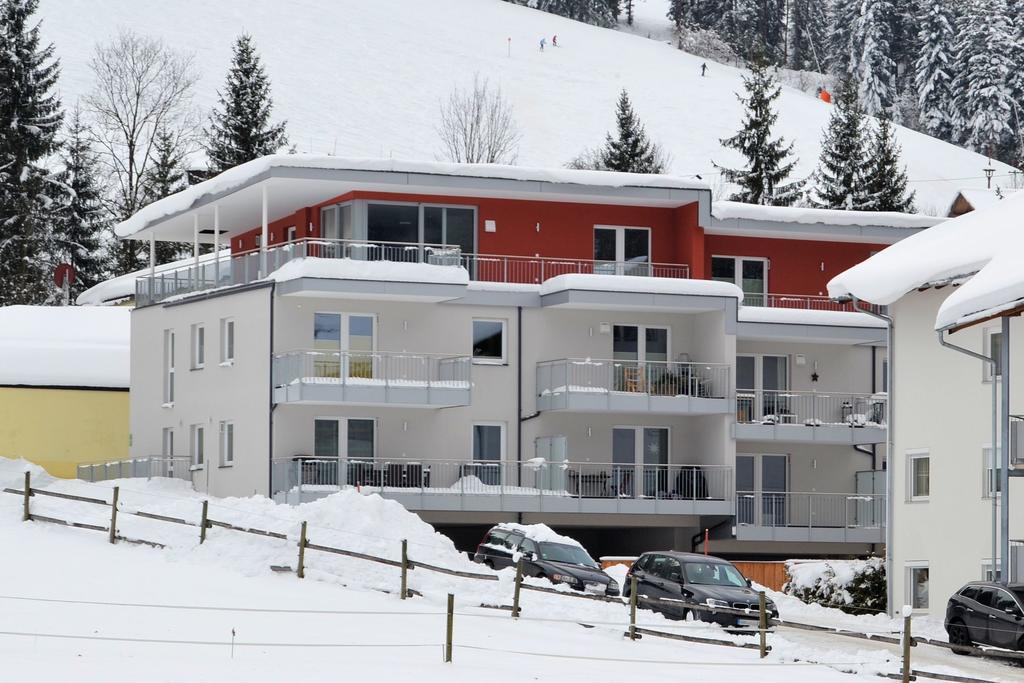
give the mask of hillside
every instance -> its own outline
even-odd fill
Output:
[[[374,0],[254,0],[177,0],[171,4],[130,0],[42,0],[43,37],[54,42],[63,65],[61,89],[68,105],[92,88],[88,62],[95,42],[108,40],[121,27],[160,37],[173,46],[196,46],[196,62],[202,73],[195,104],[206,111],[213,105],[228,65],[232,40],[241,30],[253,33],[273,81],[277,115],[288,120],[289,135],[299,150],[353,156],[435,159],[439,151],[436,127],[440,100],[456,85],[465,86],[476,71],[500,85],[514,105],[523,136],[518,162],[533,166],[561,165],[587,147],[599,145],[613,124],[613,105],[620,89],[627,88],[651,135],[666,147],[672,158],[671,172],[678,175],[699,174],[714,187],[719,182],[713,163],[737,164],[736,154],[722,149],[718,140],[735,132],[742,114],[734,93],[742,88],[738,69],[712,63],[706,78],[699,76],[702,59],[645,36],[644,24],[652,26],[652,37],[664,36],[665,25],[657,22],[663,0],[642,1],[636,33],[597,28],[497,0]],[[922,212],[942,211],[960,187],[984,187],[984,157],[902,128],[898,134]],[[799,175],[808,175],[816,164],[820,134],[829,116],[829,106],[795,89],[784,89],[777,132],[796,142]],[[557,35],[559,47],[538,51],[539,38]],[[1005,184],[1008,167],[1000,166],[996,176]]]

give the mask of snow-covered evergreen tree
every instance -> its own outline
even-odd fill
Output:
[[[104,242],[105,234],[110,226],[110,218],[103,206],[101,181],[96,156],[90,145],[89,133],[82,119],[80,111],[76,108],[69,118],[61,152],[62,169],[55,179],[66,193],[53,215],[52,224],[54,256],[58,262],[72,264],[76,273],[76,280],[71,287],[72,297],[103,280],[107,276],[109,261]]]
[[[854,38],[855,29],[860,23],[862,0],[835,0],[829,15],[830,21],[829,58],[828,57],[829,71],[839,79],[843,79],[855,76],[859,59],[859,46],[855,45]]]
[[[39,0],[4,0],[0,5],[0,305],[44,303],[54,293],[50,281],[52,263],[50,222],[54,211],[60,203],[53,196],[63,194],[44,166],[45,160],[56,151],[58,135],[62,119],[61,103],[55,91],[59,72],[59,64],[52,45],[40,45],[39,23],[33,18]]]
[[[181,141],[169,129],[159,129],[154,137],[153,150],[153,162],[147,170],[143,180],[145,203],[148,204],[176,193],[186,188],[188,183],[184,162],[185,155]],[[158,241],[156,245],[156,259],[159,264],[168,263],[185,258],[191,253],[192,245],[188,243]]]
[[[893,6],[890,0],[862,0],[861,13],[854,27],[853,44],[858,50],[856,66],[857,79],[859,86],[858,95],[862,109],[869,115],[879,115],[888,110],[896,98],[895,86],[896,66],[890,55]]]
[[[919,43],[922,48],[915,65],[914,79],[918,97],[918,117],[923,131],[946,141],[952,140],[954,114],[952,86],[955,64],[956,37],[954,27],[956,18],[952,0],[924,0],[918,20],[919,30]]]
[[[867,195],[865,182],[868,168],[865,150],[865,117],[859,106],[856,83],[848,79],[841,83],[836,94],[835,103],[828,126],[823,137],[818,168],[814,176],[815,185],[812,204],[821,208],[857,210],[870,209],[872,199]]]
[[[954,125],[958,139],[980,153],[994,154],[1012,138],[1013,100],[1012,79],[1020,65],[1014,60],[1019,48],[1015,43],[1014,24],[1009,15],[1006,0],[970,0],[960,23],[956,60],[956,74],[953,79]]]
[[[746,169],[723,169],[723,176],[728,182],[737,183],[741,189],[729,199],[754,204],[780,206],[790,206],[797,202],[802,195],[803,182],[786,182],[797,162],[789,159],[794,144],[787,145],[783,138],[772,139],[772,127],[779,116],[772,105],[782,92],[778,82],[765,64],[759,60],[752,67],[750,77],[743,77],[747,97],[737,95],[746,110],[742,129],[730,138],[721,140],[722,145],[739,151],[747,160]]]
[[[913,212],[915,192],[908,192],[908,180],[905,166],[900,163],[900,149],[894,137],[892,124],[888,117],[881,116],[870,142],[866,179],[866,192],[868,196],[868,205],[862,208],[877,211]]]
[[[829,27],[828,4],[817,0],[791,0],[789,12],[789,21],[787,42],[788,48],[787,63],[790,69],[825,72],[828,65],[828,43]]]
[[[209,127],[205,132],[205,145],[212,173],[217,173],[240,164],[278,151],[287,145],[284,122],[271,124],[272,99],[270,93],[270,83],[250,35],[243,34],[235,41],[231,67],[223,90],[218,93],[219,105],[211,114]]]
[[[611,27],[615,25],[618,8],[618,0],[505,0],[513,3],[523,5],[562,16],[582,22],[605,27]]]
[[[610,132],[606,138],[606,142],[601,154],[601,162],[604,168],[614,171],[657,174],[663,172],[665,164],[657,146],[649,140],[643,126],[633,110],[627,92],[623,90],[618,101],[616,110],[617,132],[614,138]]]
[[[669,7],[667,15],[677,32],[691,24],[695,23],[692,11],[692,0],[669,0]]]

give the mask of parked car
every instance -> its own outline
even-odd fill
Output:
[[[545,578],[556,584],[565,584],[578,591],[609,596],[619,596],[619,587],[617,582],[604,572],[579,543],[570,538],[558,535],[545,525],[500,524],[490,529],[478,545],[472,559],[497,570],[515,566],[519,556],[523,558],[523,575]]]
[[[672,619],[713,622],[727,627],[755,627],[759,625],[759,595],[751,588],[751,584],[733,564],[721,558],[699,554],[671,551],[643,553],[630,568],[623,591],[624,596],[629,597],[631,578],[635,576],[637,580],[638,604]],[[691,607],[680,603],[703,604],[710,608],[725,608],[751,610],[750,618]],[[770,618],[777,618],[779,613],[773,601],[768,599],[765,606]]]
[[[1024,651],[1024,584],[1005,585],[989,582],[970,582],[962,588],[949,599],[945,619],[945,627],[951,644],[965,646],[982,644]],[[961,655],[967,651],[953,649]]]

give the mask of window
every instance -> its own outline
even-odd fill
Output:
[[[372,203],[367,205],[367,239],[371,242],[387,242],[410,243],[415,244],[419,242],[419,206],[415,204],[382,204]]]
[[[473,332],[472,353],[474,362],[486,364],[504,364],[506,360],[506,322],[502,320],[482,320],[473,320],[472,334]]]
[[[372,315],[363,315],[332,313],[314,313],[313,347],[316,352],[314,359],[314,368],[317,377],[328,378],[349,378],[372,379],[375,375],[376,357],[374,352],[375,340],[376,318]]]
[[[994,457],[992,447],[987,446],[982,449],[983,461],[983,497],[987,498],[991,498],[994,492],[997,496],[1001,491],[1001,483],[999,463],[994,460],[999,455],[997,447]]]
[[[165,405],[173,404],[175,399],[175,334],[173,330],[165,330],[164,335],[164,391],[163,400]]]
[[[476,222],[475,209],[471,207],[458,207],[424,206],[423,213],[423,243],[428,244],[458,246],[463,253],[473,253],[475,249],[475,230]]]
[[[711,265],[712,280],[732,283],[741,288],[744,294],[744,305],[755,306],[762,306],[766,304],[768,260],[764,258],[752,257],[712,256]]]
[[[327,207],[321,209],[321,234],[323,238],[335,240],[351,240],[355,238],[352,216],[352,203]]]
[[[221,364],[229,364],[233,363],[235,356],[234,346],[235,334],[235,321],[229,318],[221,319],[220,327],[221,337]]]
[[[504,460],[504,424],[498,423],[475,423],[473,427],[473,434],[472,453],[474,461],[493,462],[500,462]]]
[[[255,235],[254,240],[255,248],[259,249],[262,245],[262,234],[259,234]]]
[[[220,466],[224,467],[233,465],[234,461],[234,426],[232,421],[220,421],[220,427],[219,450]]]
[[[650,230],[646,228],[595,226],[594,233],[594,273],[625,275],[648,275],[650,271]]]
[[[987,559],[982,562],[982,580],[996,582],[1001,581],[1001,575],[1000,562]],[[982,599],[980,595],[974,597],[977,601]]]
[[[296,226],[291,226],[286,228],[285,237],[286,242],[291,242],[295,240],[297,235],[297,230]]]
[[[195,424],[190,426],[190,453],[192,465],[197,468],[202,468],[205,463],[205,428],[203,425]]]
[[[1017,616],[1021,616],[1021,610],[1016,600],[1006,590],[997,590],[994,597],[993,608],[998,612],[1005,612]]]
[[[161,438],[161,452],[163,456],[170,457],[174,455],[174,432],[173,428],[163,428]]]
[[[984,381],[991,381],[994,374],[997,378],[1001,377],[1001,369],[1002,333],[994,328],[984,329],[984,354],[995,360],[995,364],[983,363],[983,377]]]
[[[916,453],[908,453],[908,469],[907,496],[910,501],[927,501],[930,494],[930,458],[928,452],[918,452]]]
[[[375,457],[375,420],[360,418],[316,418],[314,422],[314,456],[318,458],[343,458],[372,461]]]
[[[907,602],[914,610],[926,610],[929,606],[929,598],[928,594],[929,582],[929,570],[928,565],[911,565],[907,567],[907,583],[906,590]]]
[[[191,334],[192,356],[191,365],[192,369],[203,369],[205,362],[205,326],[198,324],[191,326]]]

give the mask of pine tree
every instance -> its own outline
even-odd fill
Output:
[[[59,73],[59,64],[52,45],[40,46],[39,24],[33,20],[39,0],[4,0],[0,6],[0,305],[42,303],[53,296],[53,288],[49,285],[52,241],[49,224],[53,210],[61,203],[52,197],[60,191],[42,164],[55,151],[62,118],[61,104],[55,90]]]
[[[840,83],[831,117],[822,142],[818,168],[815,174],[816,187],[812,203],[819,208],[858,210],[870,208],[871,200],[866,191],[865,180],[868,168],[865,152],[865,120],[857,99],[857,88],[854,82],[848,79]]]
[[[869,205],[863,208],[876,211],[892,211],[909,213],[914,211],[914,192],[907,193],[908,181],[905,167],[900,164],[900,149],[894,137],[892,124],[888,118],[884,116],[879,118],[878,124],[871,141],[866,179],[866,192],[869,197]]]
[[[667,15],[673,25],[676,32],[680,31],[684,28],[695,23],[692,11],[692,0],[670,0]]]
[[[627,92],[623,90],[618,101],[616,114],[617,124],[617,137],[613,138],[610,132],[606,138],[606,144],[601,153],[601,161],[604,167],[613,171],[656,174],[663,172],[665,164],[656,145],[649,140],[643,126],[633,111]]]
[[[835,0],[830,13],[830,25],[829,56],[828,61],[830,73],[841,80],[855,76],[859,59],[859,51],[854,42],[854,32],[860,21],[862,0]]]
[[[511,2],[572,19],[582,22],[604,27],[611,27],[615,25],[618,13],[619,0],[505,0]]]
[[[145,202],[148,204],[176,193],[186,188],[188,184],[184,164],[184,153],[178,138],[166,129],[160,129],[154,137],[154,161],[143,179]],[[191,251],[192,245],[185,243],[160,241],[156,243],[156,259],[159,264],[167,263],[186,258]]]
[[[956,134],[958,139],[980,153],[993,154],[1012,137],[1013,95],[1011,78],[1019,66],[1013,61],[1018,49],[1014,41],[1013,24],[1009,17],[1006,0],[971,0],[960,24],[956,61],[956,73],[953,83]]]
[[[921,127],[924,132],[947,141],[952,140],[954,119],[952,86],[955,48],[954,26],[956,18],[951,0],[926,0],[917,21],[920,27],[919,40],[922,50],[915,64],[914,77],[918,100],[918,114]]]
[[[218,92],[219,106],[210,116],[210,126],[205,132],[205,144],[212,172],[217,173],[245,162],[276,152],[286,145],[285,122],[271,124],[272,99],[270,93],[270,83],[250,35],[242,34],[235,42],[231,67],[223,91]]]
[[[740,186],[740,190],[729,199],[736,201],[760,205],[791,206],[800,199],[803,182],[785,183],[797,161],[786,161],[792,152],[793,144],[786,145],[783,138],[771,139],[771,129],[779,116],[773,108],[774,101],[781,95],[781,88],[764,63],[759,60],[753,65],[750,77],[743,76],[747,97],[737,96],[746,108],[743,128],[731,138],[721,140],[722,145],[739,151],[747,160],[747,168],[741,170],[723,169],[723,178]]]
[[[878,115],[889,110],[895,99],[895,85],[896,65],[890,56],[893,7],[890,0],[863,0],[861,14],[855,27],[853,39],[855,44],[860,46],[858,69],[859,98],[861,106],[868,115]]]
[[[906,89],[913,89],[915,63],[924,48],[920,41],[919,20],[924,5],[930,4],[931,0],[888,0],[891,6],[889,14],[889,56],[893,63],[894,88],[897,99]]]
[[[791,0],[787,43],[788,49],[787,63],[791,69],[824,72],[828,63],[828,19],[827,4],[814,0]]]
[[[56,178],[57,184],[65,190],[66,196],[55,213],[52,224],[54,244],[54,254],[60,262],[72,264],[76,273],[75,283],[71,287],[71,293],[76,294],[102,281],[107,276],[108,260],[103,235],[110,227],[110,219],[102,204],[102,192],[98,173],[96,156],[90,145],[88,131],[81,118],[80,111],[76,108],[70,117],[61,153],[62,169]]]

